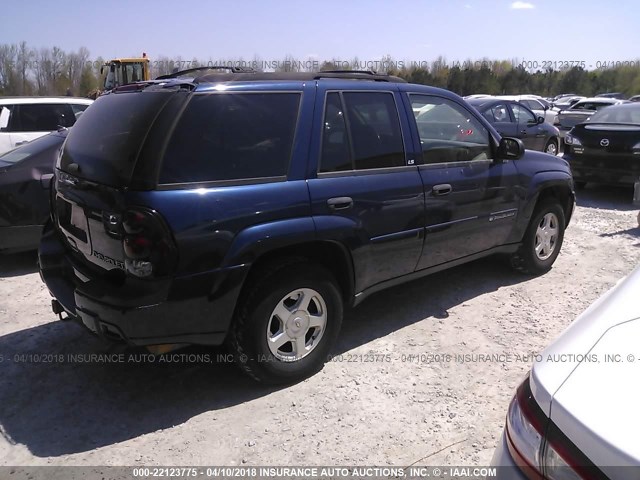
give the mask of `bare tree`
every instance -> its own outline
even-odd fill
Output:
[[[16,67],[16,63],[18,50],[16,45],[10,45],[0,45],[0,93],[7,95],[13,95],[17,94],[18,78]]]
[[[19,46],[18,52],[17,65],[20,83],[19,94],[24,95],[31,93],[31,83],[28,78],[28,74],[33,68],[32,61],[35,57],[35,53],[32,49],[28,48],[26,42],[22,41]]]

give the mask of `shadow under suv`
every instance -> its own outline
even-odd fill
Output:
[[[525,150],[519,140],[500,137],[490,124],[461,98],[445,90],[409,84],[398,78],[366,72],[327,72],[296,74],[233,72],[204,74],[196,69],[188,79],[180,74],[119,88],[95,101],[68,135],[57,164],[52,191],[52,221],[45,229],[39,251],[40,272],[52,295],[54,313],[65,313],[105,339],[146,346],[228,343],[244,371],[264,382],[293,382],[321,368],[340,329],[344,307],[355,305],[378,290],[494,253],[510,254],[513,267],[535,275],[549,270],[558,255],[574,204],[572,177],[566,162],[554,156]],[[443,121],[420,120],[431,107],[447,111]]]

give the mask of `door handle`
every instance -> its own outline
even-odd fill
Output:
[[[19,146],[27,143],[29,142],[26,140],[24,141],[17,142],[16,141],[15,146]]]
[[[339,210],[343,210],[351,208],[353,205],[353,199],[350,197],[334,197],[336,198],[331,198],[326,201],[330,209],[334,211]]]
[[[440,196],[447,195],[452,192],[452,188],[450,184],[439,184],[441,185],[436,185],[432,188],[432,192],[434,196]]]

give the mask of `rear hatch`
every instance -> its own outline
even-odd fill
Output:
[[[609,124],[588,123],[577,125],[570,134],[580,141],[581,145],[573,145],[572,150],[572,161],[575,166],[585,166],[615,171],[625,174],[632,172],[640,174],[640,126],[628,124]]]
[[[105,270],[124,270],[124,256],[121,229],[122,220],[127,208],[126,202],[127,192],[131,190],[149,190],[155,186],[162,151],[170,129],[186,100],[188,92],[177,88],[152,87],[142,90],[129,90],[109,94],[99,98],[80,118],[68,136],[57,164],[55,189],[53,195],[55,221],[67,244],[86,260]]]

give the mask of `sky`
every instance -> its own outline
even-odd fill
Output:
[[[545,62],[584,61],[587,68],[592,69],[605,62],[640,60],[640,30],[637,26],[640,4],[637,0],[604,1],[587,0],[324,0],[320,2],[285,0],[206,1],[202,0],[179,1],[113,0],[96,3],[89,0],[32,0],[25,2],[4,2],[0,44],[26,42],[32,48],[57,46],[70,53],[84,46],[90,51],[90,59],[138,56],[145,51],[152,61],[162,56],[177,60],[259,59],[263,61],[282,60],[289,55],[297,59],[342,60],[376,61],[387,55],[398,61],[413,63],[430,62],[443,55],[450,62],[487,58],[524,62]]]

